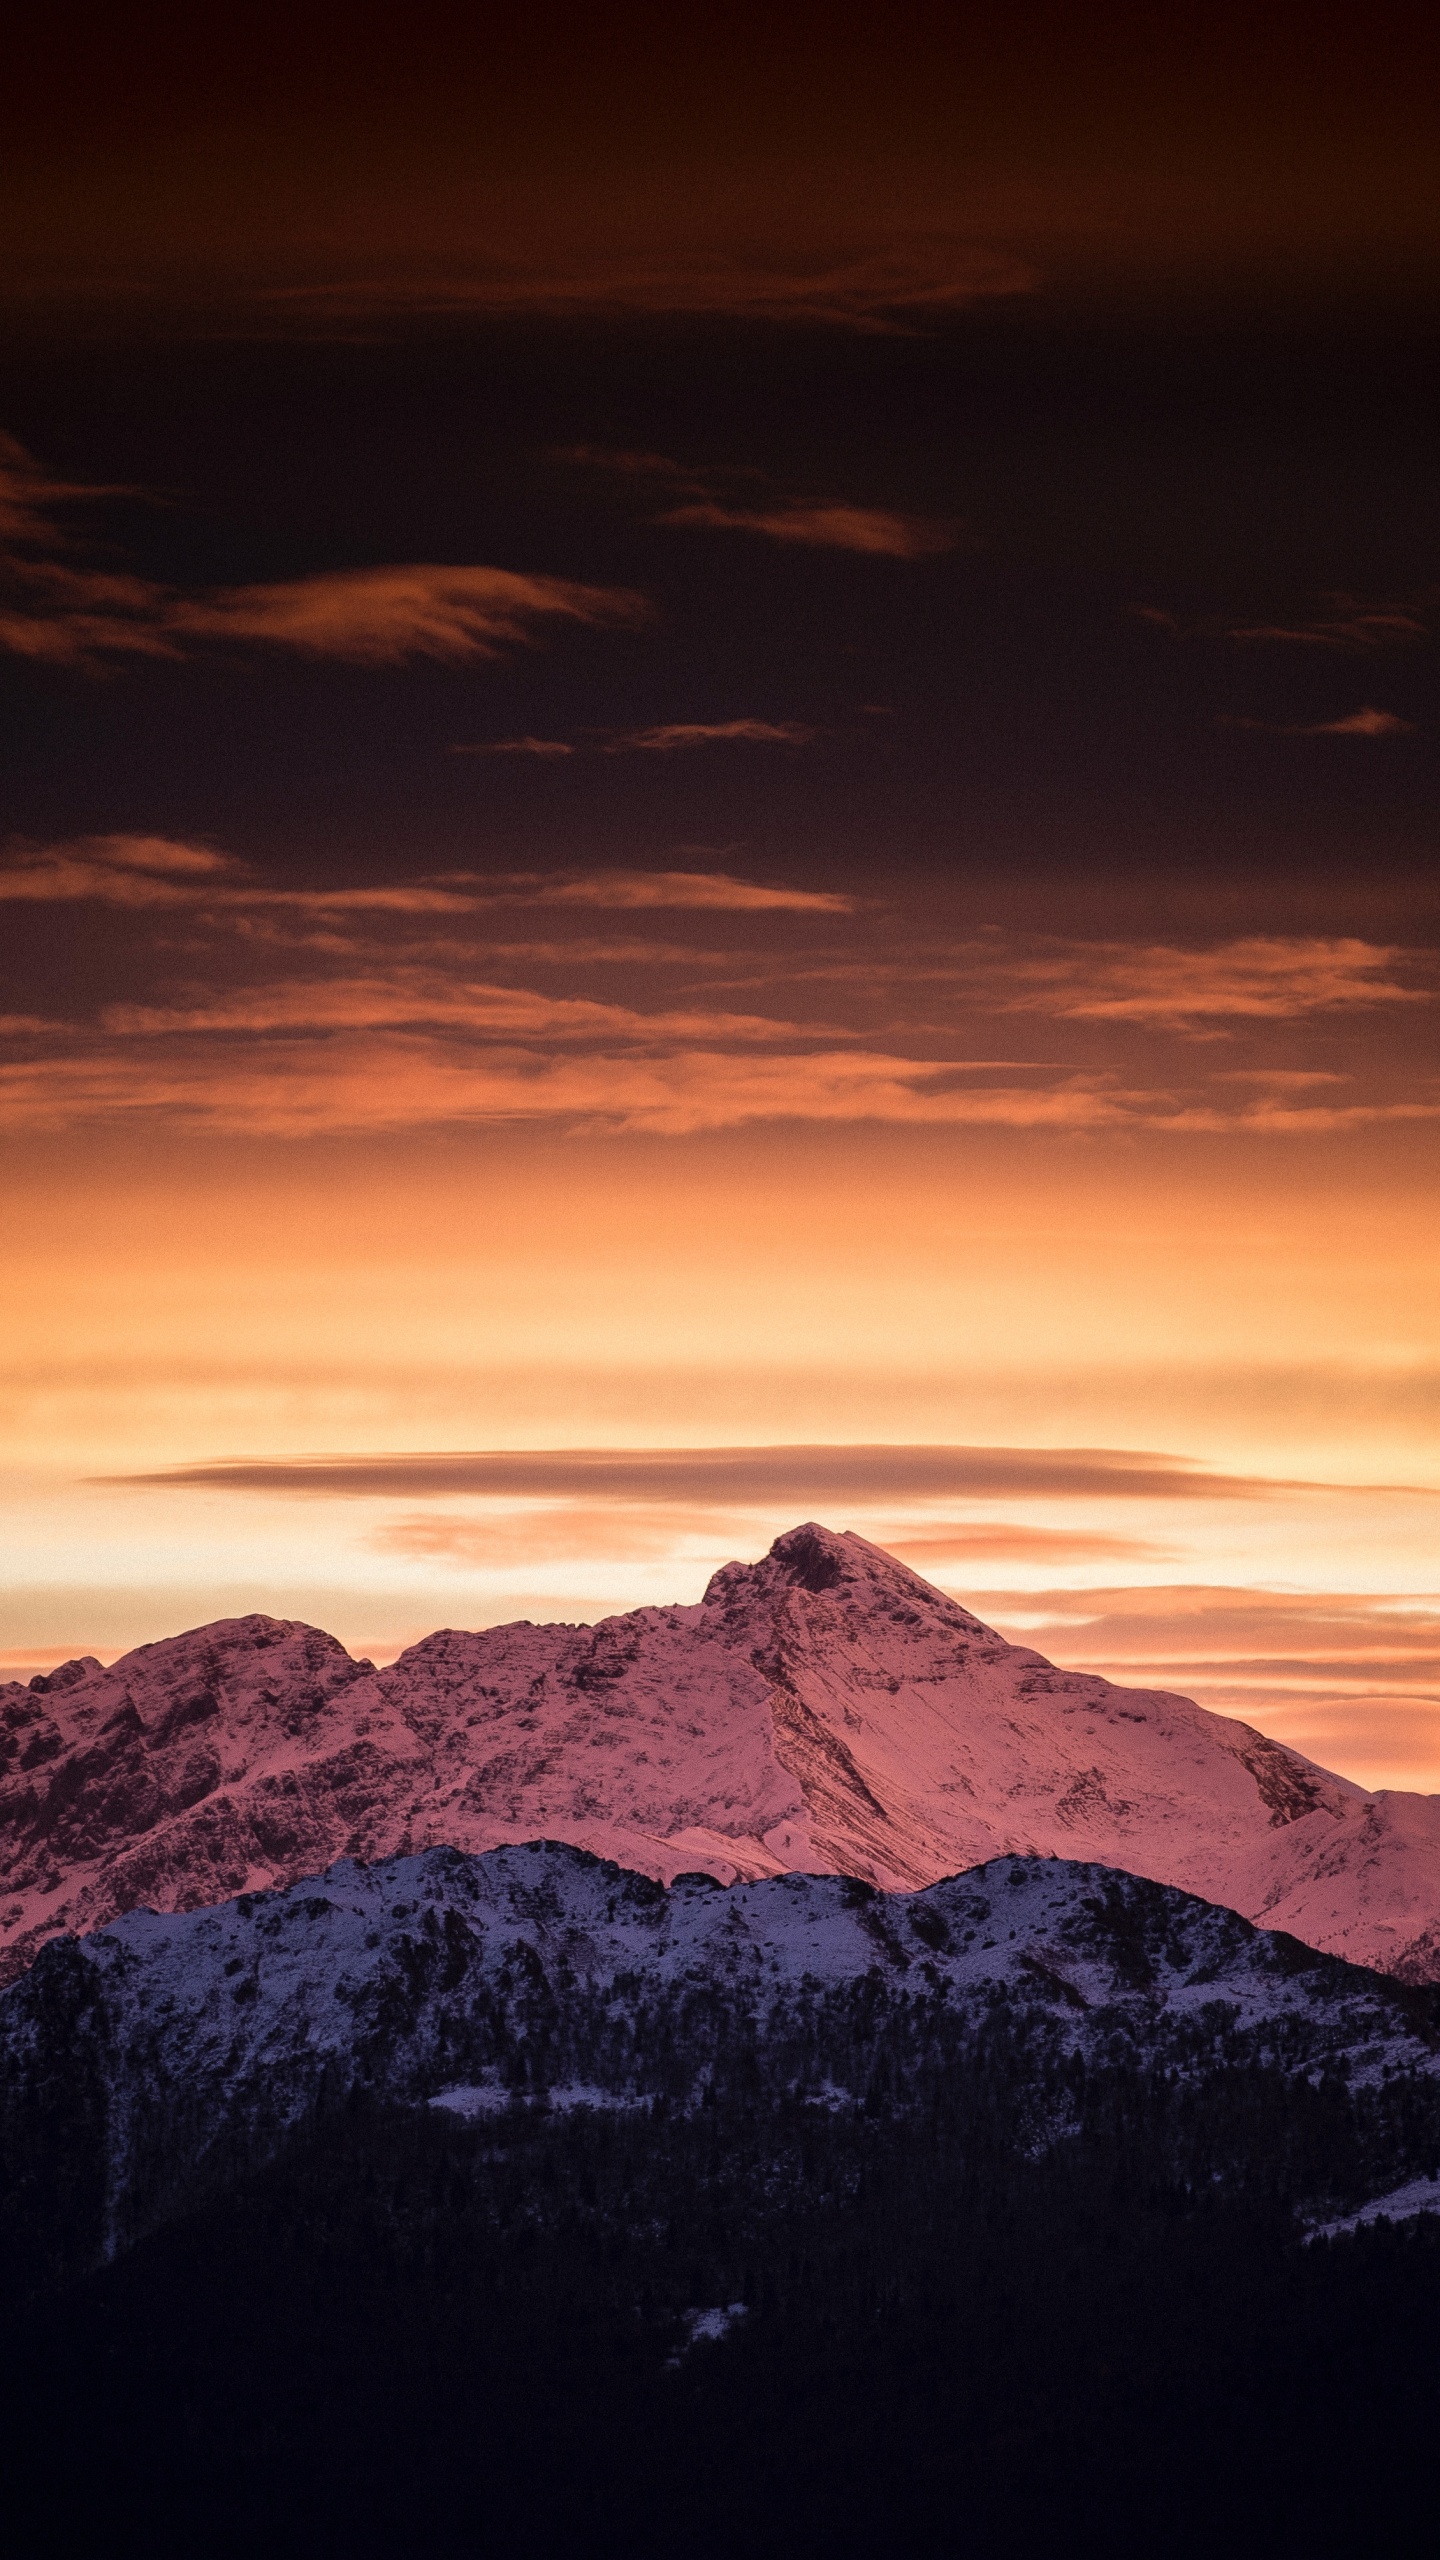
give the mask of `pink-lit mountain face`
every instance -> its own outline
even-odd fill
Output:
[[[852,1874],[887,1889],[915,1888],[1007,1852],[1091,1861],[1184,1888],[1328,1951],[1415,1980],[1440,1979],[1440,1798],[1367,1792],[1249,1729],[1181,1698],[1066,1672],[1003,1640],[882,1550],[811,1524],[787,1533],[758,1564],[722,1568],[698,1605],[642,1610],[588,1627],[530,1625],[435,1633],[380,1672],[315,1628],[252,1615],[141,1648],[107,1669],[90,1660],[0,1691],[0,1976],[13,1979],[50,1934],[92,1929],[133,1908],[186,1911],[315,1874],[341,1855],[368,1861],[444,1845],[472,1851],[540,1837],[572,1843],[663,1881],[697,1869],[728,1883],[791,1871]]]

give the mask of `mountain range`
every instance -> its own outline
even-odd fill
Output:
[[[15,2344],[0,2419],[6,2519],[16,2551],[371,2553],[657,2560],[676,2549],[855,2555],[1002,2540],[1007,2551],[1349,2550],[1408,2528],[1429,2493],[1440,2232],[1440,2016],[1436,1799],[1372,1795],[1188,1700],[1066,1673],[1000,1637],[878,1548],[807,1524],[715,1576],[701,1602],[583,1625],[440,1632],[379,1671],[313,1627],[248,1616],[0,1691],[5,1988],[0,1993],[0,2284]]]
[[[851,1877],[791,1875],[723,1888],[701,1871],[664,1886],[566,1845],[537,1842],[476,1855],[437,1849],[364,1867],[343,1859],[321,1877],[188,1914],[133,1913],[80,1941],[55,1940],[0,2002],[0,2143],[10,2214],[36,2225],[62,2156],[71,2162],[57,2247],[104,2259],[355,2107],[426,2107],[495,2127],[517,2108],[684,2119],[719,2102],[844,2115],[884,2094],[888,2114],[913,2113],[940,2074],[953,2115],[956,2075],[1008,2097],[1032,2157],[1075,2135],[1080,2119],[1077,2082],[1120,2071],[1194,2087],[1221,2073],[1294,2093],[1339,2077],[1362,2130],[1362,2195],[1420,2166],[1415,2118],[1433,2150],[1440,2029],[1433,1994],[1322,1956],[1214,1904],[1098,1866],[1048,1858],[1001,1858],[916,1893],[886,1895]],[[1331,2136],[1317,2197],[1345,2197],[1355,2144]]]
[[[188,1912],[315,1875],[342,1857],[369,1863],[441,1847],[474,1853],[538,1838],[568,1843],[663,1883],[698,1870],[727,1885],[795,1872],[853,1877],[885,1892],[912,1891],[1007,1854],[1096,1864],[1182,1889],[1322,1950],[1416,1983],[1440,1979],[1440,1798],[1365,1790],[1248,1727],[1177,1696],[1065,1671],[1001,1637],[883,1550],[811,1523],[787,1532],[757,1564],[727,1564],[695,1605],[643,1609],[586,1626],[521,1624],[433,1634],[378,1671],[315,1627],[253,1615],[138,1648],[106,1669],[89,1657],[0,1692],[0,1980],[14,1980],[48,1937],[99,1928],[130,1911]]]

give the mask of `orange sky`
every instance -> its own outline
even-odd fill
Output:
[[[1438,1769],[1433,1561],[1437,1520],[1437,1099],[1425,1069],[1435,972],[1422,950],[1268,936],[1192,951],[967,933],[881,897],[745,904],[724,875],[637,906],[622,874],[611,910],[517,885],[473,915],[404,914],[288,907],[236,961],[233,909],[175,862],[145,876],[182,885],[186,930],[177,964],[146,907],[142,927],[187,993],[32,1032],[15,1082],[5,1392],[14,1465],[8,1648],[19,1663],[253,1605],[315,1617],[372,1653],[443,1622],[596,1611],[698,1593],[709,1570],[811,1510],[883,1540],[1011,1627],[1038,1626],[1063,1655],[1197,1690],[1362,1776],[1424,1785]],[[518,1483],[419,1461],[406,1475],[375,1452],[590,1449],[771,1451],[733,1481],[713,1459],[592,1488],[559,1465]],[[167,1470],[275,1460],[269,1480],[166,1484]],[[357,1459],[351,1485],[285,1470],[321,1452]],[[1001,1453],[927,1480],[925,1447]],[[834,1464],[777,1453],[833,1444]],[[1060,1453],[1016,1470],[1003,1453]]]

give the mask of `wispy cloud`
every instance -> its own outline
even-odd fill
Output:
[[[584,1504],[579,1502],[551,1507],[529,1506],[485,1513],[419,1512],[388,1521],[372,1532],[365,1543],[378,1552],[481,1569],[529,1569],[558,1562],[659,1560],[700,1539],[719,1547],[744,1546],[752,1524],[746,1511],[640,1502]]]
[[[0,903],[93,903],[115,906],[186,906],[226,913],[288,911],[304,914],[458,916],[497,907],[543,907],[849,915],[858,902],[842,893],[755,882],[718,872],[616,870],[587,873],[492,875],[463,872],[367,886],[280,888],[262,881],[244,862],[209,847],[153,836],[112,834],[41,846],[12,844],[0,856]]]
[[[1372,652],[1391,647],[1413,646],[1431,637],[1435,600],[1432,593],[1418,600],[1367,602],[1352,595],[1331,595],[1321,599],[1322,611],[1258,615],[1242,620],[1222,613],[1190,618],[1153,604],[1134,604],[1129,609],[1133,617],[1175,638],[1220,641],[1246,646],[1297,647],[1345,652]]]
[[[793,720],[769,721],[756,718],[741,718],[720,722],[681,722],[653,726],[619,734],[606,743],[606,753],[686,751],[715,744],[749,744],[795,746],[811,743],[819,733],[814,728]]]
[[[665,723],[624,731],[592,732],[576,743],[530,737],[455,745],[451,752],[458,754],[566,758],[585,751],[613,756],[634,752],[669,752],[691,750],[718,744],[799,746],[813,742],[820,732],[798,721],[742,717],[722,721]]]
[[[525,575],[483,566],[412,564],[324,573],[285,583],[229,589],[166,606],[166,627],[176,635],[261,642],[308,656],[376,665],[423,657],[453,662],[494,656],[506,647],[530,643],[543,622],[558,619],[597,626],[634,625],[649,616],[644,599],[628,591],[597,588],[547,576]]]
[[[1048,1012],[1067,1019],[1124,1021],[1181,1028],[1244,1019],[1287,1020],[1309,1015],[1434,1001],[1434,967],[1424,954],[1350,937],[1244,937],[1206,950],[1164,945],[1068,944],[1019,953],[987,952],[978,959],[997,1005]],[[1421,974],[1421,982],[1396,974],[1403,968]]]
[[[1248,716],[1228,715],[1221,725],[1272,735],[1303,738],[1392,739],[1414,733],[1415,724],[1383,709],[1366,705],[1349,714],[1327,721],[1304,723],[1275,723]]]
[[[1370,706],[1364,706],[1354,713],[1326,722],[1298,726],[1290,733],[1305,736],[1357,737],[1370,739],[1391,738],[1413,733],[1415,724],[1387,711]]]
[[[179,1005],[115,1004],[102,1009],[100,1028],[132,1040],[198,1033],[382,1030],[394,1027],[464,1029],[493,1040],[540,1039],[553,1044],[621,1040],[638,1048],[706,1040],[736,1045],[789,1045],[797,1038],[797,1026],[770,1016],[697,1008],[644,1011],[579,995],[558,995],[467,979],[462,971],[403,964],[365,976],[298,977]]]
[[[1372,650],[1415,644],[1429,637],[1429,622],[1416,607],[1395,605],[1364,606],[1352,599],[1336,599],[1334,610],[1324,616],[1229,625],[1225,637],[1238,644],[1296,646],[1337,650]]]
[[[0,648],[39,661],[92,669],[123,656],[175,658],[197,644],[227,642],[280,648],[302,656],[375,666],[426,658],[452,663],[494,657],[506,648],[531,644],[549,623],[632,627],[650,617],[646,601],[634,592],[474,564],[409,563],[320,572],[290,581],[222,588],[189,594],[149,579],[72,565],[51,511],[56,501],[110,494],[54,481],[8,438],[0,454]]]
[[[847,505],[792,502],[777,506],[747,509],[708,500],[697,500],[666,511],[657,521],[670,526],[747,532],[792,545],[911,560],[946,552],[954,547],[954,529],[933,520],[888,510]]]
[[[146,980],[75,1018],[50,1020],[31,1002],[0,1025],[0,1113],[11,1128],[35,1131],[148,1117],[183,1128],[284,1139],[510,1123],[674,1137],[783,1122],[1100,1135],[1113,1131],[1297,1138],[1440,1117],[1435,1082],[1393,1084],[1241,1054],[1232,1073],[1199,1073],[1193,1043],[1236,1038],[1240,1027],[1435,1001],[1434,956],[1355,941],[1258,937],[1205,949],[1054,941],[1017,947],[996,936],[939,952],[867,950],[885,919],[844,892],[751,880],[718,870],[617,870],[498,876],[463,870],[364,885],[275,885],[220,849],[157,837],[119,835],[11,850],[0,862],[0,900],[135,912],[142,946],[148,909],[177,918],[184,932],[153,934]],[[1185,1071],[1138,1043],[1125,1076],[1110,1045],[1096,1060],[1014,1054],[1003,1033],[982,1046],[975,1025],[988,1014],[1182,1036]],[[649,917],[743,918],[762,949],[741,953],[645,936]],[[648,982],[654,1001],[602,1001],[586,971],[600,957],[677,976]],[[627,917],[624,941],[597,945],[586,918]],[[555,919],[546,940],[511,940],[520,918]]]
[[[752,493],[765,476],[750,467],[689,465],[657,453],[583,446],[570,449],[562,458],[633,481],[648,489],[667,489],[672,502],[653,520],[664,526],[753,533],[788,545],[914,560],[952,550],[956,542],[954,522],[892,509],[788,496],[763,500]]]
[[[119,486],[67,481],[48,472],[14,437],[0,431],[0,542],[51,549],[60,541],[53,513],[57,505],[134,492]]]
[[[952,1524],[944,1528],[898,1529],[877,1541],[931,1578],[949,1561],[965,1566],[1003,1561],[1030,1567],[1049,1564],[1065,1567],[1125,1560],[1134,1564],[1174,1552],[1149,1540],[1089,1531],[1071,1531],[1003,1521]]]
[[[173,655],[175,645],[155,626],[154,611],[161,591],[142,578],[78,564],[70,556],[76,547],[57,522],[56,508],[135,492],[106,485],[66,481],[50,473],[11,436],[0,434],[0,647],[16,655],[62,663],[95,663],[108,654]]]
[[[156,1116],[190,1128],[280,1139],[509,1122],[676,1137],[784,1121],[1045,1130],[1061,1134],[1143,1126],[1210,1129],[1263,1124],[1263,1113],[1177,1112],[1146,1094],[1109,1090],[1101,1077],[996,1084],[986,1062],[933,1062],[857,1048],[801,1048],[765,1023],[769,1054],[744,1054],[727,1016],[720,1047],[682,1032],[631,1035],[623,1045],[567,1055],[547,1023],[465,1039],[397,1028],[338,1029],[319,1042],[309,1024],[271,1030],[259,1047],[244,1026],[206,1020],[141,1054],[134,1025],[87,1035],[56,1024],[66,1049],[0,1063],[0,1120],[16,1130],[56,1130],[79,1123]],[[1328,1124],[1347,1115],[1311,1113]]]
[[[843,893],[755,883],[725,873],[678,871],[624,871],[619,869],[515,885],[537,904],[634,910],[654,908],[746,912],[789,912],[839,916],[854,913],[859,901]]]
[[[266,885],[241,861],[210,848],[157,837],[117,834],[82,838],[51,846],[11,845],[0,858],[0,902],[50,904],[93,903],[120,908],[181,907],[231,916],[267,910],[343,914],[453,915],[473,911],[476,897],[434,880],[338,888],[282,889]]]
[[[123,907],[169,906],[192,903],[200,890],[210,899],[246,876],[244,865],[212,849],[149,836],[106,834],[38,848],[12,846],[0,863],[0,901],[44,904],[90,902]]]
[[[347,319],[470,312],[714,317],[831,327],[871,334],[910,330],[962,311],[979,300],[1030,293],[1039,283],[1035,270],[1018,259],[952,237],[904,238],[862,251],[793,261],[762,261],[722,251],[707,255],[681,251],[670,257],[604,258],[561,265],[478,263],[445,273],[369,276],[271,292],[263,300],[276,319],[300,327],[330,327]]]

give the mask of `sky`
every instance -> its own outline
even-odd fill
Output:
[[[0,1121],[5,1129],[2,1677],[252,1609],[313,1619],[377,1660],[431,1629],[697,1599],[711,1570],[809,1516],[877,1538],[1002,1629],[1064,1661],[1199,1696],[1370,1785],[1440,1788],[1440,1371],[1436,861],[1433,86],[1401,12],[1007,13],[839,11],[814,24],[625,10],[456,32],[430,16],[165,13],[23,37],[7,77],[0,169]]]

